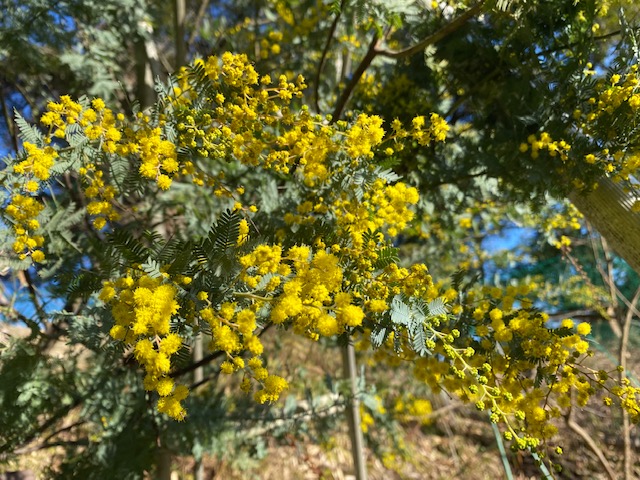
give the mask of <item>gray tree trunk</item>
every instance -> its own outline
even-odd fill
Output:
[[[592,192],[585,194],[575,192],[569,195],[570,200],[593,226],[607,241],[614,251],[624,259],[634,271],[640,273],[640,214],[631,210],[635,201],[634,197],[625,191],[623,184],[616,183],[606,177],[599,180],[598,187]]]

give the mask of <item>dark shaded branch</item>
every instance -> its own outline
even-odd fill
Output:
[[[0,101],[4,118],[6,123],[8,132],[10,136],[14,153],[18,154],[19,146],[15,125],[11,113],[5,100],[4,88],[0,95]]]
[[[377,54],[376,49],[379,39],[376,33],[373,38],[365,55],[358,66],[346,88],[342,92],[334,108],[331,122],[333,123],[337,121],[342,114],[345,107],[353,91],[363,75]]]
[[[200,360],[189,365],[183,368],[170,373],[170,378],[177,378],[188,373],[193,371],[209,363],[222,356],[226,355],[226,352],[222,351],[217,351],[205,356]],[[263,330],[259,333],[258,337],[262,337],[263,334],[273,326],[273,324],[269,324],[263,328]],[[196,386],[198,386],[202,383],[206,383],[204,379],[203,381],[198,383]],[[208,381],[212,378],[207,378],[206,381]]]
[[[452,178],[447,179],[443,179],[437,182],[426,182],[425,186],[430,189],[436,188],[445,185],[458,185],[461,181],[468,180],[475,178],[489,175],[489,170],[483,170],[483,171],[456,176]]]
[[[29,443],[35,439],[48,429],[54,425],[68,414],[72,410],[82,404],[89,396],[93,395],[93,391],[85,396],[79,397],[74,400],[72,404],[61,408],[48,419],[28,434],[22,443],[25,444]],[[14,445],[12,445],[10,441],[0,447],[0,453],[5,453],[14,449]]]
[[[481,1],[440,29],[412,46],[397,51],[384,49],[376,50],[376,54],[387,57],[394,58],[401,58],[413,55],[422,51],[428,46],[436,43],[459,29],[471,18],[480,12],[486,0]]]
[[[378,46],[380,40],[377,34],[373,37],[368,49],[364,57],[361,61],[347,86],[343,91],[334,108],[332,122],[336,122],[342,114],[349,99],[353,91],[364,73],[377,55],[393,58],[401,58],[409,56],[424,50],[428,46],[436,43],[456,31],[461,27],[471,18],[481,11],[486,0],[481,1],[440,29],[431,35],[414,45],[402,50],[396,51],[384,49],[379,49]]]

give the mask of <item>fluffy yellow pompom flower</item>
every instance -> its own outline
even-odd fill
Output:
[[[585,336],[591,333],[591,326],[588,322],[583,322],[578,325],[576,329],[577,333],[583,336]]]

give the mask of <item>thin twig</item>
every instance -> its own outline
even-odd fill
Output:
[[[544,50],[540,52],[536,52],[535,56],[545,56],[551,53],[554,53],[561,50],[571,49],[576,46],[577,46],[581,43],[577,41],[567,44],[558,46]],[[607,39],[621,34],[623,30],[619,29],[608,33],[593,37],[593,41],[598,41]],[[640,26],[635,28],[631,28],[630,30],[635,31],[640,29]]]
[[[611,299],[611,303],[612,315],[615,316],[618,310],[618,299],[616,293],[616,288],[614,271],[613,260],[610,249],[606,240],[603,236],[600,236],[600,240],[605,261],[606,262],[607,280],[605,283],[608,285]]]

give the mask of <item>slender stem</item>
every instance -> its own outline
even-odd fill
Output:
[[[606,284],[608,285],[611,299],[611,306],[612,312],[611,312],[615,317],[618,307],[618,299],[616,293],[615,277],[614,273],[613,260],[610,249],[608,246],[608,243],[604,237],[600,236],[600,239],[606,265],[607,279]]]
[[[500,454],[501,459],[507,480],[513,480],[513,475],[506,452],[500,431],[495,423],[491,422],[491,424],[496,441]]]
[[[199,333],[194,340],[193,351],[193,360],[195,364],[203,359],[203,344],[204,342],[202,333]],[[204,480],[204,465],[202,461],[202,454],[195,456],[194,454],[194,461],[193,474],[194,480]],[[192,391],[198,386],[204,383],[204,367],[200,366],[194,370]]]
[[[552,53],[562,50],[571,49],[579,45],[581,43],[577,41],[571,43],[558,46],[545,50],[538,52],[536,52],[535,56],[545,56]],[[601,35],[592,37],[594,41],[598,41],[605,40],[618,35],[622,35],[622,30],[621,29],[613,31]],[[635,32],[640,28],[638,27],[634,28],[629,29]]]
[[[600,448],[589,433],[574,420],[574,412],[571,408],[566,418],[566,424],[573,432],[579,435],[586,444],[597,457],[607,474],[611,480],[616,480],[617,477],[606,457]]]
[[[9,133],[11,138],[13,148],[15,153],[17,153],[19,149],[17,134],[14,122],[5,99],[4,90],[0,96],[0,100],[2,108],[3,114],[7,127]]]

